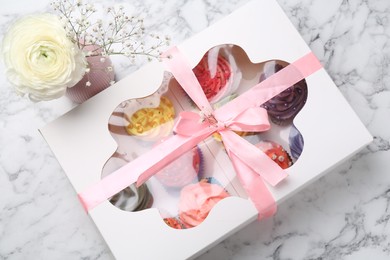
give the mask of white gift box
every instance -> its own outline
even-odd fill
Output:
[[[209,146],[209,152],[218,165],[214,170],[225,176],[239,196],[232,196],[222,200],[214,207],[203,223],[193,228],[180,230],[171,228],[164,224],[158,210],[154,208],[136,212],[123,211],[106,201],[89,211],[89,214],[117,259],[185,259],[195,257],[247,224],[256,219],[258,212],[241,188],[226,154],[214,152],[218,148],[213,141]],[[107,161],[117,149],[118,145],[112,137],[107,126],[110,116],[118,105],[125,100],[145,97],[151,95],[160,87],[164,77],[164,68],[161,62],[153,62],[135,72],[46,126],[40,130],[78,194],[102,178],[102,170]],[[305,79],[309,90],[307,103],[293,121],[303,136],[305,145],[300,158],[287,170],[290,176],[278,186],[269,188],[277,205],[355,153],[369,143],[372,138],[323,68]],[[241,47],[246,53],[252,63],[259,63],[270,60],[282,60],[292,63],[311,51],[297,32],[276,2],[267,0],[258,0],[248,4],[212,26],[179,45],[179,49],[188,57],[191,66],[195,67],[204,54],[212,47],[225,44],[233,44]],[[182,100],[183,104],[190,101]]]

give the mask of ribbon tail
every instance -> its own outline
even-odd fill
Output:
[[[231,131],[220,131],[224,145],[239,179],[245,190],[259,212],[258,218],[260,219],[271,216],[276,213],[276,203],[271,193],[263,180],[263,178],[272,185],[275,185],[288,176],[283,171],[278,165],[259,149],[257,148],[247,141]]]
[[[223,141],[225,147],[229,154],[232,153],[242,161],[250,168],[264,179],[273,186],[277,185],[280,182],[287,177],[286,172],[281,168],[271,159],[263,152],[252,144],[232,131],[220,131]]]
[[[277,209],[276,203],[272,195],[264,182],[261,177],[244,163],[235,155],[233,153],[229,153],[233,166],[236,172],[240,182],[258,211],[258,218],[259,220],[273,216],[276,213]]]
[[[163,56],[168,58],[164,60],[164,64],[168,71],[171,71],[174,75],[175,78],[181,86],[191,98],[199,108],[201,110],[205,111],[212,112],[213,110],[204,93],[200,84],[195,75],[192,71],[192,69],[188,60],[182,52],[175,46],[166,51]]]

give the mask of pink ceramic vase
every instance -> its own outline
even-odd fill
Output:
[[[87,61],[89,65],[89,70],[79,82],[75,85],[73,87],[67,88],[66,95],[68,98],[77,103],[81,103],[105,89],[110,86],[113,80],[114,82],[115,74],[110,57],[103,57],[99,55],[97,56],[93,56],[87,57]],[[87,51],[92,48],[96,48],[92,46],[88,46],[91,48],[86,47],[85,50]],[[91,82],[89,86],[87,86],[87,82]]]

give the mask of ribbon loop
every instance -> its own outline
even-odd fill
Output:
[[[230,129],[234,131],[247,132],[261,132],[266,131],[270,129],[270,124],[268,120],[268,116],[267,112],[264,108],[258,107],[252,107],[245,110],[240,114],[237,115],[233,120],[225,121],[225,123]]]
[[[184,136],[191,136],[203,129],[205,128],[205,124],[201,122],[202,120],[201,116],[197,113],[188,111],[185,111],[180,113],[177,121],[174,126],[173,131],[175,133]]]
[[[218,132],[225,130],[230,130],[244,132],[260,132],[269,130],[270,126],[266,110],[260,107],[250,108],[246,110],[235,118],[229,121],[225,122],[219,120],[212,114],[205,116],[205,114],[201,112],[200,115],[197,113],[189,111],[185,111],[180,113],[177,121],[173,129],[174,133],[179,134],[185,136],[190,136],[206,128],[214,128],[209,131]]]

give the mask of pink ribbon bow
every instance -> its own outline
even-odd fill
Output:
[[[185,111],[181,113],[174,129],[175,134],[186,136],[194,136],[200,134],[209,136],[217,131],[221,136],[226,150],[232,162],[241,183],[259,212],[259,219],[273,215],[276,211],[276,205],[272,196],[262,181],[262,177],[273,186],[277,184],[287,176],[279,166],[260,150],[244,139],[232,131],[255,132],[267,131],[270,127],[267,116],[266,110],[260,107],[247,109],[237,117],[227,122],[222,122],[212,115],[201,117],[198,113]]]
[[[276,204],[263,179],[273,186],[283,180],[287,175],[278,165],[259,149],[238,135],[233,131],[254,132],[267,131],[270,127],[267,116],[267,112],[260,105],[316,71],[322,68],[320,63],[313,54],[309,53],[268,78],[215,111],[211,107],[200,85],[182,53],[176,48],[172,48],[167,54],[170,59],[166,59],[164,63],[169,70],[187,93],[200,109],[202,116],[196,113],[187,111],[180,113],[179,119],[174,128],[176,135],[172,136],[145,154],[139,157],[91,186],[79,194],[79,198],[86,210],[90,210],[128,186],[136,182],[139,186],[168,164],[215,132],[220,133],[224,145],[239,179],[254,204],[259,212],[259,219],[273,215],[276,211]]]

